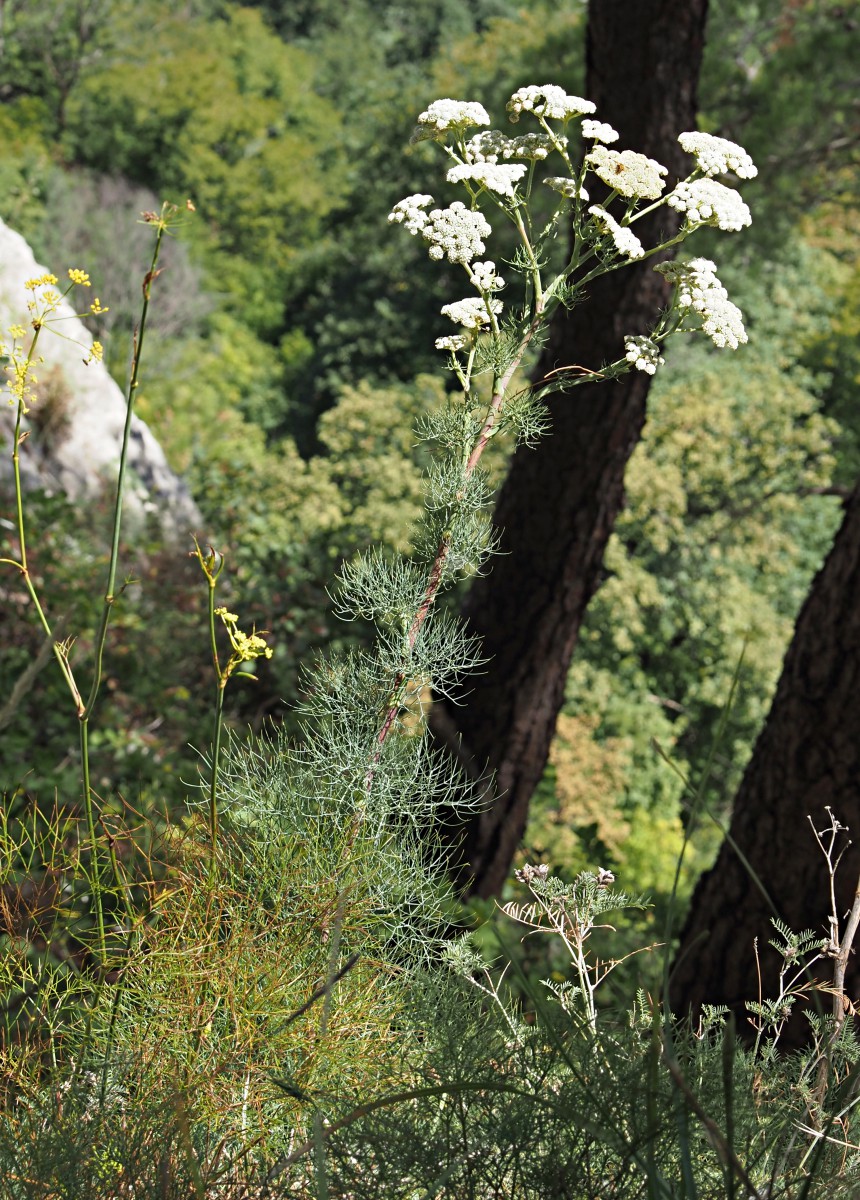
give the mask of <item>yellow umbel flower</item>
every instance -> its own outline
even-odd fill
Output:
[[[222,677],[224,681],[242,664],[261,658],[272,658],[273,650],[266,644],[265,640],[252,629],[251,634],[247,634],[237,628],[238,615],[230,612],[224,606],[214,609],[215,615],[220,617],[227,631],[233,651]]]
[[[57,276],[47,273],[41,276],[25,281],[24,287],[27,290],[35,291],[38,287],[46,285],[56,285],[58,282]]]
[[[69,268],[68,273],[69,278],[73,284],[89,287],[91,285],[90,278],[87,272],[77,269]]]

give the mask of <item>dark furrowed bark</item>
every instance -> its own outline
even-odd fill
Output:
[[[671,979],[670,995],[675,1011],[700,1010],[702,1003],[726,1004],[741,1015],[746,1001],[759,999],[754,943],[758,939],[765,998],[774,998],[779,960],[767,941],[773,936],[771,907],[730,842],[734,841],[766,888],[779,916],[797,933],[810,928],[828,937],[829,891],[827,865],[806,818],[811,815],[819,831],[829,824],[825,806],[850,830],[855,842],[843,858],[837,877],[837,906],[840,918],[850,909],[860,867],[860,532],[860,486],[847,501],[842,527],[801,611],[765,727],[759,737],[735,800],[729,835],[712,870],[702,877],[696,890]],[[856,995],[860,980],[855,957],[846,977],[848,994]],[[820,963],[812,972],[819,980],[829,978],[828,964]],[[823,996],[823,1009],[830,1010],[830,997]]]

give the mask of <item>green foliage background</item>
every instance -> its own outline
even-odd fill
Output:
[[[115,375],[124,377],[138,286],[129,259],[140,209],[192,198],[198,215],[169,251],[155,315],[160,351],[146,375],[138,408],[188,481],[208,524],[199,536],[223,549],[247,619],[271,631],[277,655],[232,705],[236,728],[290,721],[302,663],[321,645],[361,643],[365,630],[333,621],[326,586],[337,563],[371,542],[405,550],[419,502],[414,422],[444,401],[444,382],[432,337],[446,329],[438,308],[453,295],[451,271],[428,263],[419,244],[390,236],[384,215],[401,196],[428,188],[427,147],[404,151],[415,114],[437,95],[469,96],[496,110],[515,87],[546,76],[576,92],[583,88],[583,5],[534,3],[526,11],[504,0],[284,4],[153,0],[9,0],[4,7],[0,104],[0,215],[30,239],[41,261],[85,265],[111,314],[100,328]],[[697,344],[675,349],[652,389],[648,427],[627,474],[628,505],[608,549],[605,582],[593,603],[570,678],[559,742],[536,802],[526,844],[571,872],[598,859],[643,887],[661,889],[684,826],[683,787],[653,746],[656,740],[685,776],[700,772],[741,657],[738,694],[718,756],[711,800],[724,814],[763,718],[796,613],[839,520],[839,489],[851,486],[859,463],[856,242],[848,217],[856,186],[850,83],[855,33],[828,1],[712,3],[701,126],[745,143],[763,170],[746,194],[755,215],[748,237],[719,245],[721,274],[749,320],[750,344],[728,360]],[[207,736],[199,589],[186,564],[152,542],[125,548],[135,583],[119,608],[112,688],[100,726],[122,731],[99,747],[103,787],[118,799],[172,808],[187,795],[187,742],[204,750]],[[1,788],[25,797],[74,788],[66,736],[53,722],[57,684],[46,670],[6,727]],[[37,515],[38,569],[50,578],[59,610],[84,618],[105,515],[80,516],[47,499]],[[3,678],[16,679],[38,642],[13,603],[1,615]],[[707,861],[714,839],[701,835],[697,866]],[[711,253],[704,232],[690,252]]]

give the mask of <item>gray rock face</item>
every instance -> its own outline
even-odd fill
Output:
[[[94,339],[66,301],[61,302],[56,315],[63,318],[61,338],[46,328],[39,337],[38,353],[45,360],[36,367],[38,403],[33,403],[26,419],[29,435],[22,447],[20,459],[23,486],[64,494],[72,501],[90,501],[107,489],[112,494],[117,475],[126,411],[124,395],[101,362],[84,363]],[[186,541],[188,532],[201,527],[202,519],[183,481],[171,469],[160,446],[144,422],[133,415],[129,447],[123,518],[133,527],[147,519],[154,522],[168,540]],[[4,333],[15,323],[28,328],[25,281],[44,274],[47,270],[36,262],[27,241],[0,221],[0,329]],[[5,390],[0,395],[0,484],[5,492],[12,484],[11,456],[15,414]]]

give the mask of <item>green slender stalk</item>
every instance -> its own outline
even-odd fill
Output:
[[[139,385],[140,367],[153,281],[158,276],[157,266],[163,238],[167,228],[164,209],[156,224],[156,236],[151,263],[142,285],[143,299],[140,321],[134,343],[131,372],[126,397],[126,411],[116,488],[110,558],[101,619],[95,640],[92,684],[83,711],[79,712],[84,806],[91,854],[91,883],[97,930],[99,960],[104,964],[107,954],[102,892],[100,876],[99,845],[95,825],[95,816],[89,769],[88,734],[89,721],[96,703],[103,676],[103,658],[111,612],[116,598],[115,592],[126,472],[135,396]]]
[[[112,608],[116,598],[115,591],[119,551],[120,534],[128,451],[135,398],[139,383],[140,365],[146,330],[152,283],[158,274],[157,265],[167,225],[164,212],[156,224],[156,237],[151,263],[142,285],[143,299],[140,321],[135,339],[131,372],[126,398],[126,417],[124,426],[117,483],[109,566],[101,619],[95,642],[95,661],[92,685],[81,720],[88,721],[96,702],[103,675],[103,655]]]
[[[194,538],[195,554],[206,578],[208,587],[207,607],[210,647],[216,680],[215,708],[213,717],[212,752],[208,799],[210,843],[209,874],[210,882],[214,879],[216,866],[219,825],[217,802],[217,787],[219,773],[226,685],[237,662],[233,655],[223,669],[217,646],[215,596],[217,583],[224,566],[224,557],[212,547],[205,554],[196,538]]]
[[[212,749],[212,758],[209,793],[209,817],[211,846],[209,870],[211,879],[214,875],[216,861],[218,832],[217,781],[219,768],[226,680],[223,676],[219,660],[215,628],[215,590],[218,574],[207,571],[208,593],[208,617],[211,649],[216,676],[216,701],[213,722]],[[223,564],[223,557],[219,563],[214,563],[214,568],[219,574]],[[211,556],[214,561],[214,550]]]
[[[209,869],[210,882],[214,878],[217,862],[217,851],[219,831],[219,824],[217,800],[217,785],[219,770],[222,735],[226,679],[219,679],[216,698],[216,705],[213,723],[212,754],[209,793],[209,820],[211,844],[210,848]]]
[[[98,841],[91,787],[88,742],[88,720],[80,719],[79,726],[82,779],[86,825],[91,854],[90,875],[90,885],[96,922],[99,966],[104,966],[106,962],[106,939],[103,898],[98,857]]]

